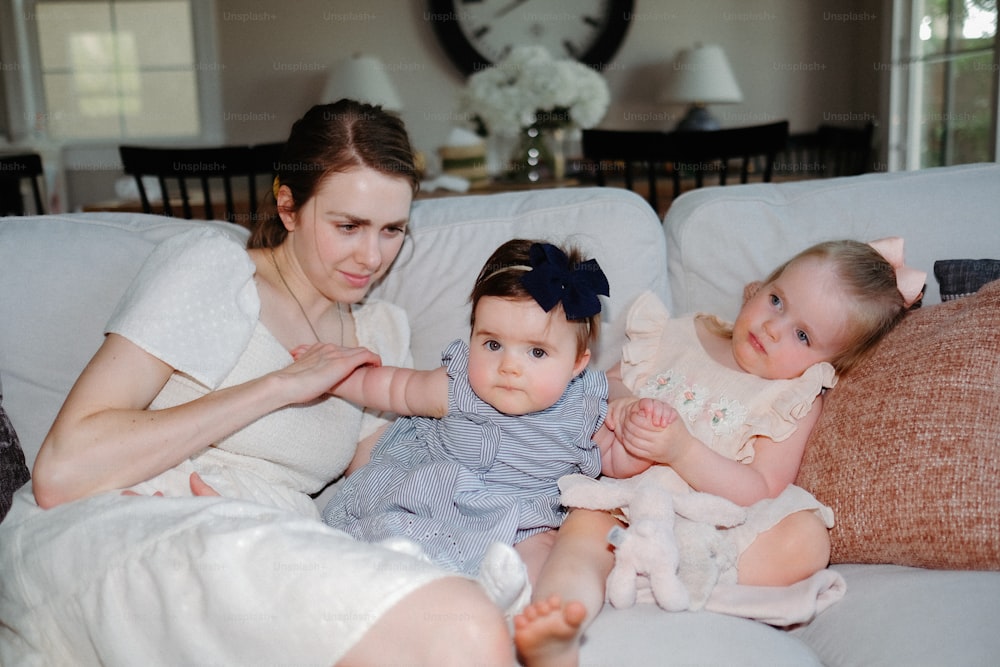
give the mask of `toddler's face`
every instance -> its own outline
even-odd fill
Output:
[[[575,325],[567,322],[561,312],[547,314],[534,300],[515,300],[498,297],[483,297],[476,306],[475,323],[470,339],[469,381],[478,396],[502,413],[516,415],[540,411],[552,406],[561,397],[570,381],[585,368],[589,360],[589,351],[578,358]]]
[[[764,284],[743,306],[734,325],[732,347],[735,361],[745,371],[767,379],[789,379],[797,377],[815,363],[832,360],[843,351],[850,321],[849,299],[830,263],[814,258],[805,258],[793,263],[772,283]]]

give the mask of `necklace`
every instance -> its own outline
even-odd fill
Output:
[[[282,283],[297,305],[299,309],[317,342],[321,342],[321,339],[313,325],[302,304],[293,291],[287,282],[276,260],[274,248],[269,248],[271,260]],[[344,317],[340,302],[336,302],[339,322],[340,326],[340,339],[339,344],[344,346]]]

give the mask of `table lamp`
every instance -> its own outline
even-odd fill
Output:
[[[733,74],[724,51],[720,46],[696,43],[693,48],[682,50],[673,64],[673,74],[663,95],[665,101],[691,104],[690,110],[675,128],[679,131],[694,131],[717,130],[721,125],[707,110],[707,104],[738,103],[743,99],[741,90]]]
[[[387,111],[401,111],[403,106],[400,98],[380,59],[374,56],[356,54],[337,64],[330,73],[324,89],[322,101],[327,103],[346,98],[369,104],[380,105]]]

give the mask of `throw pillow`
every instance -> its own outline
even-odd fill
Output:
[[[975,293],[984,285],[992,281],[1000,279],[1000,260],[984,259],[975,260],[971,259],[953,259],[935,261],[933,270],[939,285],[941,300],[948,301]]]
[[[0,521],[4,517],[11,507],[13,494],[30,479],[30,474],[26,465],[25,458],[15,431],[7,415],[2,406],[2,395],[0,395]]]
[[[928,568],[1000,570],[1000,335],[1000,280],[984,286],[977,294],[914,311],[828,393],[823,412],[808,441],[797,483],[833,509],[836,523],[831,532],[833,563],[890,563]]]

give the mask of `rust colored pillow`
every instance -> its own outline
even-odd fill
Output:
[[[807,444],[797,483],[833,509],[836,523],[831,532],[833,563],[888,563],[938,569],[1000,570],[1000,281],[994,281],[971,296],[914,311],[876,347],[872,355],[841,380],[825,399],[824,410]]]

